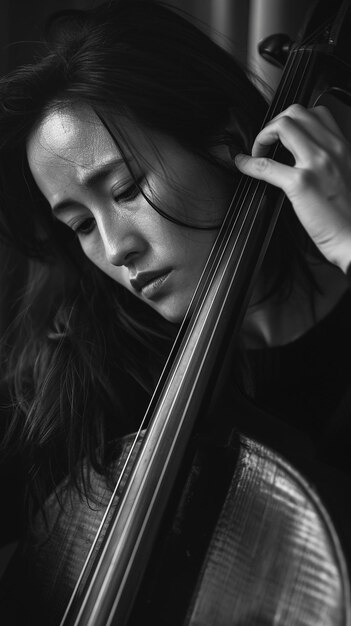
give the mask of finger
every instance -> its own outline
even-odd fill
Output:
[[[267,155],[271,146],[280,141],[284,146],[293,156],[297,165],[303,165],[310,162],[311,158],[315,153],[319,146],[315,139],[309,132],[305,126],[289,116],[279,116],[261,131],[256,138],[252,148],[252,157],[261,157]]]
[[[334,117],[328,108],[322,105],[319,105],[309,110],[314,113],[319,119],[322,124],[333,134],[343,139],[344,137],[343,133],[340,127],[336,121]]]
[[[340,140],[344,141],[343,134],[327,107],[321,106],[307,109],[298,104],[294,104],[271,120],[267,125],[259,134],[254,143],[252,151],[253,156],[262,156],[267,155],[270,146],[279,139],[284,143],[283,138],[285,134],[285,146],[294,154],[295,160],[297,155],[294,151],[303,149],[302,143],[304,139],[301,133],[305,132],[305,142],[313,140],[316,147],[306,151],[304,156],[300,151],[301,158],[310,159],[315,148],[333,149],[337,150]],[[289,131],[294,132],[294,126],[289,124],[289,120],[296,121],[295,132],[300,128],[300,134],[296,136],[297,142],[294,142],[294,138],[289,136]]]
[[[289,114],[306,128],[311,136],[313,136],[316,141],[321,147],[326,146],[332,149],[340,140],[344,141],[344,135],[335,119],[330,111],[327,107],[320,105],[307,109],[299,105],[290,106]]]
[[[270,123],[280,119],[285,116],[291,117],[292,119],[299,120],[304,124],[310,128],[310,133],[313,134],[316,130],[316,136],[318,139],[318,134],[321,128],[319,124],[321,123],[323,128],[327,129],[331,132],[341,137],[343,136],[341,130],[329,109],[323,105],[319,105],[309,108],[304,107],[296,102],[280,113],[272,119]]]
[[[261,180],[280,188],[287,194],[289,189],[293,186],[295,175],[297,171],[296,169],[273,160],[265,157],[261,157],[257,158],[242,154],[237,154],[235,157],[235,163],[237,168],[243,173],[256,179]]]

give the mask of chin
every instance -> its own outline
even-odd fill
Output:
[[[181,324],[184,318],[184,315],[181,316],[173,313],[172,312],[166,313],[160,312],[160,315],[167,321],[174,324]]]
[[[181,324],[185,316],[188,307],[170,306],[163,306],[165,307],[159,306],[161,307],[154,307],[157,311],[163,318],[169,322],[176,324]]]

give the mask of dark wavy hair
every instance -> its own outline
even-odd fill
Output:
[[[49,21],[46,38],[40,45],[34,61],[0,80],[0,221],[2,238],[17,249],[25,260],[26,274],[19,312],[3,342],[4,377],[10,390],[13,406],[6,443],[27,456],[32,485],[38,489],[44,475],[45,490],[67,473],[75,480],[83,458],[87,456],[92,467],[101,473],[106,471],[112,440],[137,427],[176,329],[92,265],[83,255],[76,240],[69,235],[66,228],[53,220],[46,201],[36,187],[29,171],[26,154],[26,142],[33,129],[50,110],[74,104],[90,106],[106,124],[117,114],[137,121],[141,126],[167,134],[194,153],[213,162],[211,148],[220,142],[247,151],[259,129],[266,109],[266,101],[236,61],[188,20],[166,6],[151,1],[115,0],[90,10],[59,13]],[[123,128],[114,126],[114,139],[120,144],[128,140]],[[230,116],[236,121],[235,129],[228,130]]]

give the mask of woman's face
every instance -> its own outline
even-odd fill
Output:
[[[184,316],[217,233],[216,229],[210,230],[199,230],[177,225],[158,215],[135,185],[133,178],[111,136],[94,112],[87,108],[72,107],[50,113],[33,132],[28,142],[27,151],[30,168],[37,184],[49,203],[56,218],[75,231],[84,252],[97,267],[172,322],[181,322]],[[127,121],[124,126],[136,150],[125,150],[129,164],[146,196],[165,212],[186,221],[202,223],[218,224],[223,217],[231,199],[233,184],[224,173],[188,152],[170,138],[152,131],[144,132]]]

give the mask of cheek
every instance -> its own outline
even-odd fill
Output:
[[[214,242],[217,236],[217,229],[215,230],[202,231],[200,230],[189,230],[178,238],[178,255],[186,261],[190,268],[204,262],[208,258]]]
[[[101,269],[106,262],[106,258],[104,252],[102,244],[98,237],[90,237],[86,239],[83,236],[80,240],[80,244],[83,251],[85,255],[95,265]]]
[[[97,267],[104,273],[120,284],[128,288],[128,281],[127,281],[122,267],[114,266],[107,260],[104,248],[100,240],[93,243],[84,242],[84,238],[81,242],[82,249],[86,257]]]

